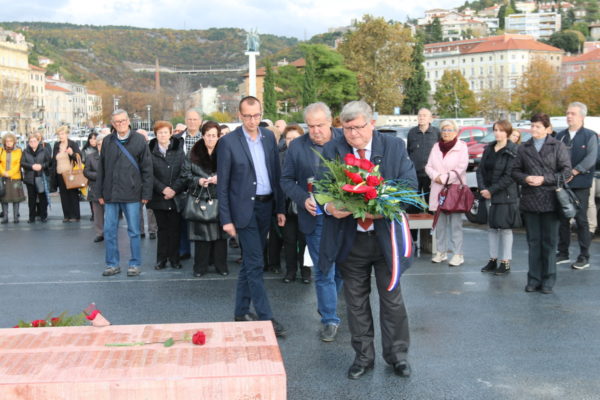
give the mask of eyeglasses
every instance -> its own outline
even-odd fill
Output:
[[[343,127],[343,130],[347,132],[351,132],[354,131],[358,132],[360,130],[364,128],[368,125],[368,122],[365,122],[365,124],[361,126],[357,126]]]
[[[128,122],[128,119],[123,119],[121,120],[113,120],[113,123],[118,124],[120,124]]]
[[[252,120],[260,120],[262,116],[262,114],[255,114],[251,115],[247,114],[243,114],[241,115],[242,119],[243,119],[247,121]]]
[[[212,139],[218,139],[218,135],[214,134],[206,134],[202,136],[205,138]]]
[[[456,131],[453,129],[442,129],[441,132],[444,133],[452,133]]]

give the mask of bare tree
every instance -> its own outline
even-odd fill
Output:
[[[6,122],[4,125],[7,130],[13,130],[19,133],[26,133],[31,123],[31,118],[33,106],[33,99],[28,82],[24,82],[5,78],[0,81],[0,92],[2,95],[0,101],[0,115]]]

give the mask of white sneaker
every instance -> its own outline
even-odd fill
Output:
[[[458,266],[464,263],[464,256],[462,255],[456,254],[455,253],[449,262],[450,267],[451,266]]]
[[[444,253],[437,252],[432,258],[432,262],[435,263],[440,263],[447,260],[447,255],[448,254]]]

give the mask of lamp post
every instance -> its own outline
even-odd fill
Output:
[[[119,107],[119,103],[120,97],[115,95],[113,95],[113,111],[116,111]]]
[[[150,131],[151,121],[151,105],[146,105],[147,113],[147,130]]]

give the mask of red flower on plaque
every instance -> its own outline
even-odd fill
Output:
[[[368,175],[366,182],[368,186],[374,187],[379,185],[384,182],[384,180],[381,176],[377,177],[379,176],[370,175],[369,177]]]
[[[51,325],[55,326],[59,324],[61,321],[61,319],[57,317],[53,317],[55,318],[51,318],[50,323],[51,321]]]
[[[90,313],[90,314],[86,316],[86,319],[93,321],[100,312],[99,310],[95,309]]]
[[[364,181],[362,177],[359,173],[354,173],[347,170],[344,170],[344,172],[348,178],[350,178],[354,183],[359,184],[363,182]]]
[[[198,331],[193,335],[192,339],[192,343],[196,345],[204,345],[206,342],[206,337],[203,331]]]

